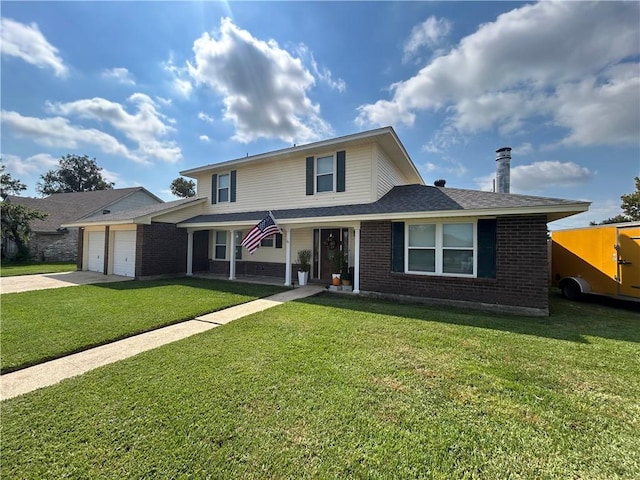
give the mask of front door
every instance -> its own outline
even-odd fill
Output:
[[[335,272],[332,266],[330,259],[336,252],[340,252],[344,255],[348,253],[349,234],[349,229],[332,228],[334,229],[318,229],[314,230],[314,257],[313,261],[314,269],[314,278],[331,281],[331,274],[341,272]]]

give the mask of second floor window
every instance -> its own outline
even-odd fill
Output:
[[[218,202],[229,202],[229,194],[230,178],[229,174],[223,174],[219,175],[218,182]]]
[[[316,192],[330,192],[334,191],[334,163],[333,156],[317,157],[316,164]]]

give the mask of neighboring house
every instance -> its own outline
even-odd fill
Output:
[[[78,220],[98,217],[109,213],[132,209],[133,208],[164,203],[161,199],[142,187],[53,194],[44,198],[35,198],[10,195],[6,198],[7,202],[22,205],[28,208],[41,211],[48,215],[44,220],[35,220],[31,222],[32,235],[29,242],[29,249],[32,257],[38,260],[55,261],[75,261],[78,253],[78,229],[63,227],[66,223]]]
[[[588,210],[588,202],[428,186],[424,182],[392,127],[388,127],[187,170],[180,174],[197,180],[197,198],[150,213],[123,212],[120,216],[73,223],[84,228],[84,269],[90,269],[92,242],[110,251],[114,228],[128,229],[135,253],[135,277],[141,277],[207,270],[234,278],[238,275],[267,275],[281,277],[284,285],[291,285],[298,250],[311,249],[313,253],[310,279],[328,282],[333,272],[328,259],[336,249],[345,253],[352,276],[354,293],[443,300],[463,305],[470,302],[533,314],[548,314],[547,222]],[[284,233],[267,238],[253,256],[239,246],[244,234],[271,211]],[[114,269],[106,260],[101,271],[110,272]]]

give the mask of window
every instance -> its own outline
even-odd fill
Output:
[[[234,232],[235,238],[235,259],[237,260],[241,260],[242,258],[242,250],[243,248],[241,244],[243,237],[243,232],[241,231],[236,231]]]
[[[476,249],[475,236],[475,223],[431,223],[429,224],[408,224],[407,229],[407,250],[405,271],[412,273],[471,276],[475,275],[475,253]]]
[[[229,174],[223,174],[219,175],[218,182],[218,202],[229,202],[229,198],[230,176]]]
[[[282,234],[277,233],[273,235],[271,235],[261,240],[260,246],[263,247],[269,247],[282,248]]]
[[[334,191],[334,162],[332,154],[331,156],[320,157],[316,159],[316,192],[330,192]]]
[[[227,232],[225,231],[216,231],[215,242],[215,256],[214,254],[215,259],[219,259],[222,260],[226,259],[226,254]]]
[[[274,237],[273,235],[262,239],[260,243],[260,246],[263,247],[273,247],[274,245]]]

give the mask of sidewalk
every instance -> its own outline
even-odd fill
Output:
[[[135,355],[142,352],[203,332],[245,316],[291,301],[308,297],[324,291],[325,287],[318,285],[305,286],[201,316],[191,320],[145,333],[48,362],[0,376],[0,400],[12,398],[40,388],[56,384],[65,379],[80,375],[91,370]]]

